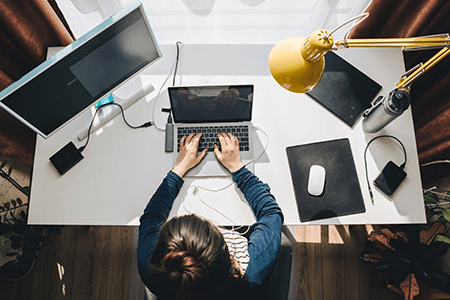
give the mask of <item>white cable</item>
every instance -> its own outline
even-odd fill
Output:
[[[359,15],[353,18],[348,20],[342,24],[335,28],[329,33],[328,32],[328,36],[330,36],[335,32],[344,26],[353,21],[359,18],[364,16],[366,18],[369,14],[370,13],[366,13]]]
[[[243,165],[246,166],[250,164],[250,163],[255,162],[261,158],[262,156],[266,151],[269,145],[269,138],[267,134],[261,127],[257,126],[253,126],[252,128],[256,130],[258,130],[262,132],[266,137],[267,142],[265,147],[264,147],[262,152],[257,156],[256,157],[245,164]]]
[[[197,196],[202,203],[211,209],[215,211],[224,217],[233,224],[232,227],[232,232],[235,233],[235,231],[243,227],[242,226],[235,228],[236,225],[234,221],[219,210],[210,205],[204,201],[201,197],[199,193],[199,188],[211,192],[219,192],[224,190],[228,188],[235,183],[231,180],[231,182],[225,186],[221,188],[217,189],[211,189],[197,185],[192,185],[187,189],[194,188],[193,194]],[[261,131],[266,137],[267,142],[261,153],[253,159],[244,165],[245,166],[260,159],[262,155],[266,152],[269,144],[269,138],[267,134],[261,127],[257,126],[253,126],[253,129]],[[182,206],[187,212],[191,214],[191,212],[186,208],[185,201],[182,201]],[[243,233],[237,232],[240,235],[244,235],[248,232],[249,228]]]
[[[446,206],[450,205],[450,202],[441,202],[434,204],[427,203],[426,202],[425,207],[430,208],[434,208],[439,207]]]
[[[253,126],[253,129],[261,131],[266,137],[267,142],[261,153],[253,159],[243,165],[246,166],[253,162],[255,162],[260,159],[263,154],[265,153],[269,145],[269,138],[266,132],[261,128],[257,126]],[[204,187],[195,185],[191,187],[195,187],[212,192],[219,192],[226,189],[232,185],[233,185],[233,181],[232,180],[229,184],[221,188],[217,189],[211,189]]]
[[[343,39],[345,44],[347,44],[347,38],[352,29],[354,28],[363,21],[367,18],[368,18],[369,14],[369,13],[366,12],[354,18],[353,18],[342,25],[345,25],[352,21],[357,20],[355,19],[361,18],[361,19],[354,23],[346,32]]]
[[[332,36],[332,34],[349,23],[358,19],[360,19],[351,26],[346,32],[344,36],[343,41],[346,45],[347,43],[347,37],[351,30],[356,26],[366,19],[369,15],[367,12],[362,14],[348,20],[342,24],[335,28],[329,33],[326,34],[326,39],[328,39],[328,37]]]
[[[153,107],[152,116],[153,121],[154,125],[157,129],[161,131],[165,131],[165,128],[162,128],[158,127],[155,118],[155,109],[157,106],[157,101],[162,90],[166,83],[170,77],[172,73],[172,71],[175,67],[177,63],[177,55],[176,55],[173,63],[171,68],[170,69],[168,74],[165,79],[161,85],[155,98],[155,103]],[[179,55],[181,52],[181,51],[183,43],[179,41],[176,43],[180,45],[179,51],[180,50]]]
[[[429,192],[434,194],[437,195],[443,196],[445,197],[449,197],[449,195],[447,194],[442,193],[433,191],[430,189],[422,192],[424,193]]]
[[[446,163],[450,163],[450,160],[437,160],[439,161],[434,161],[426,163],[419,165],[422,167],[435,164]]]
[[[200,186],[194,185],[191,186],[187,189],[194,188],[193,194],[197,196],[198,198],[203,204],[211,209],[221,215],[225,218],[232,223],[232,233],[235,234],[237,229],[238,230],[244,226],[240,225],[240,226],[236,228],[236,223],[229,217],[203,200],[204,199],[200,196],[199,189],[202,189],[207,190],[213,192],[217,192],[223,190],[227,188],[233,184],[233,182],[230,182],[232,183],[218,190],[211,190]],[[185,210],[190,214],[193,214],[186,207],[185,202],[187,201],[182,201],[182,205]],[[238,235],[244,235],[248,232],[250,228],[249,228],[243,233],[237,232]]]

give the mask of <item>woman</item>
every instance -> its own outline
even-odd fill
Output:
[[[149,202],[140,220],[139,237],[137,253],[139,274],[145,285],[157,296],[161,299],[226,299],[243,297],[247,298],[250,294],[254,296],[274,267],[280,244],[283,215],[270,190],[268,185],[263,183],[241,163],[239,149],[239,143],[236,137],[229,133],[218,133],[222,151],[215,145],[214,152],[218,160],[231,172],[233,180],[244,194],[258,221],[252,225],[252,230],[247,247],[249,259],[244,272],[242,266],[232,257],[224,237],[217,227],[210,222],[194,215],[176,217],[166,222],[169,213],[183,183],[182,177],[190,169],[199,163],[207,153],[206,149],[197,155],[198,144],[202,133],[183,137],[180,142],[180,151],[175,164]]]

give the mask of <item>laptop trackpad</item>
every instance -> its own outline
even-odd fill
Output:
[[[205,157],[194,169],[195,173],[194,177],[209,176],[229,176],[231,175],[229,171],[218,161],[214,153],[208,153]]]

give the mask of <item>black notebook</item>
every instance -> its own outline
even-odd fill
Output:
[[[364,111],[369,108],[371,103],[382,87],[376,82],[333,52],[328,52],[325,56],[325,67],[323,75],[316,87],[311,91],[306,93],[346,123],[352,128]]]
[[[349,140],[345,138],[340,139],[288,147],[286,149],[299,215],[302,222],[365,212],[365,207],[354,162]],[[323,192],[320,196],[313,196],[308,193],[308,186],[309,170],[312,165],[320,165],[324,167],[326,171],[325,180],[325,186]]]

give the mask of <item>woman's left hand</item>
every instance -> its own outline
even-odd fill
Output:
[[[199,163],[203,159],[207,152],[207,149],[204,149],[201,153],[197,155],[198,147],[199,143],[202,133],[196,134],[193,133],[188,136],[184,136],[180,141],[180,148],[176,163],[172,169],[172,171],[181,177],[190,169]]]

